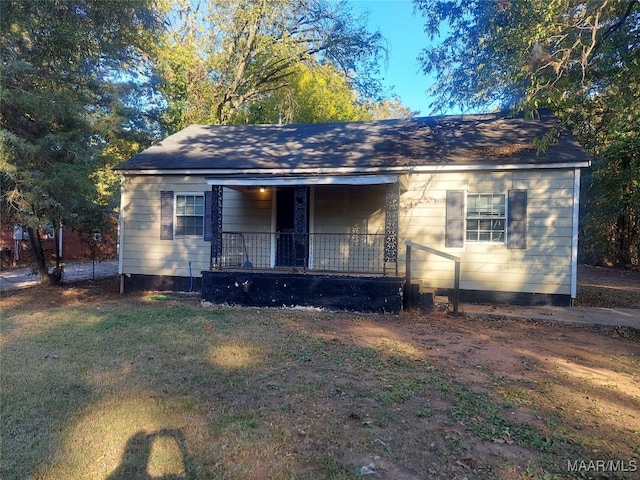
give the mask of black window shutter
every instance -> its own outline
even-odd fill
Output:
[[[161,225],[160,240],[173,240],[173,225],[174,205],[173,207],[174,199],[174,191],[161,191]]]
[[[204,192],[204,241],[211,241],[213,238],[213,221],[212,214],[213,196],[213,192],[210,190]]]
[[[445,246],[450,247],[464,247],[464,204],[465,192],[461,190],[447,190],[446,195],[446,223]]]
[[[511,249],[526,249],[526,234],[527,212],[527,190],[509,190],[508,195],[507,241],[507,247]]]

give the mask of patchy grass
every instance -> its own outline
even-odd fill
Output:
[[[4,479],[352,479],[373,469],[373,478],[406,479],[497,479],[633,478],[637,471],[569,471],[568,462],[612,461],[613,465],[640,468],[640,344],[636,335],[622,330],[609,331],[521,322],[409,315],[383,316],[245,308],[203,308],[194,297],[147,295],[118,297],[116,284],[111,281],[50,290],[35,288],[2,298],[1,350],[2,372],[0,477]]]

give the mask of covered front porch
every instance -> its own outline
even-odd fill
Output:
[[[270,178],[239,177],[210,179],[212,206],[211,261],[210,270],[202,272],[202,298],[207,301],[255,306],[304,306],[379,312],[398,312],[402,306],[404,279],[398,276],[398,256],[397,233],[400,184],[398,175],[320,176],[296,178],[306,184],[293,183],[290,177]]]

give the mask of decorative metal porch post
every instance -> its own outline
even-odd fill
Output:
[[[399,182],[387,185],[385,208],[385,234],[384,257],[384,263],[383,272],[386,274],[387,263],[395,263],[395,275],[398,275],[398,237],[399,215],[399,205],[400,189]]]
[[[293,258],[294,267],[301,266],[306,269],[308,260],[308,196],[309,188],[304,186],[294,188],[294,260]],[[297,264],[299,259],[302,260],[302,265]],[[303,257],[300,259],[298,255],[299,251]]]
[[[211,268],[216,269],[221,268],[222,244],[222,230],[223,208],[223,186],[212,186],[211,199],[211,218],[209,219],[212,232],[211,233]]]

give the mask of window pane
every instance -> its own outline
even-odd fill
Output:
[[[192,196],[186,198],[186,205],[185,214],[190,215],[194,215],[195,213],[195,198]]]
[[[201,218],[197,217],[188,217],[188,225],[187,234],[191,235],[195,235],[199,224],[199,220],[201,223]]]
[[[175,231],[176,235],[185,235],[184,230],[185,232],[185,227],[184,223],[185,217],[176,217],[176,224]]]
[[[202,236],[203,234],[203,218],[201,217],[195,217],[194,220],[195,220],[194,225],[193,235]]]
[[[501,194],[473,194],[467,196],[467,212],[468,216],[504,216],[505,210],[505,196]]]
[[[195,195],[178,195],[176,198],[176,215],[204,215],[204,197]]]
[[[185,213],[185,209],[186,199],[184,196],[177,196],[176,199],[176,214],[181,215]]]
[[[485,214],[490,213],[490,206],[489,200],[490,202],[490,197],[486,195],[482,195],[478,197],[478,209],[481,214]]]
[[[198,196],[194,198],[194,214],[197,215],[204,215],[204,197],[200,196]]]
[[[475,195],[468,195],[467,200],[467,209],[468,215],[473,215],[474,217],[477,213],[477,196]]]

